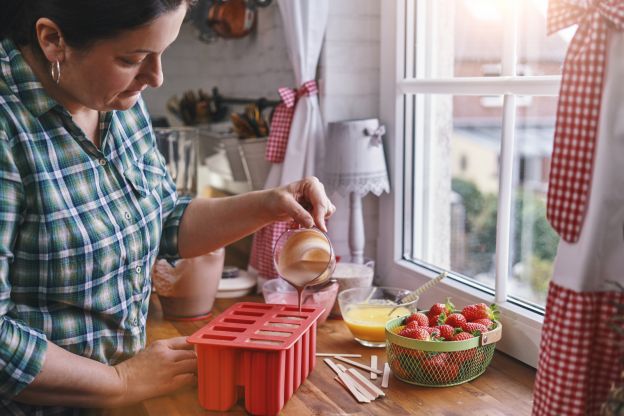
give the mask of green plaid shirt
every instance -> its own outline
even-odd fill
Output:
[[[150,271],[157,256],[176,258],[178,254],[177,241],[178,224],[190,199],[177,197],[175,186],[165,168],[165,160],[157,150],[146,108],[141,100],[130,110],[108,112],[100,122],[101,149],[97,148],[74,122],[67,111],[47,95],[12,41],[4,40],[0,45],[0,414],[43,414],[74,413],[69,409],[38,407],[19,404],[11,399],[30,383],[41,369],[48,340],[75,354],[113,365],[130,357],[145,346],[145,325],[151,286]]]

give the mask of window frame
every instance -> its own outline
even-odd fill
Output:
[[[558,96],[561,77],[557,75],[537,76],[513,76],[516,72],[517,22],[515,9],[517,2],[510,0],[505,23],[504,50],[502,57],[502,75],[497,77],[418,78],[430,53],[424,41],[419,47],[418,56],[413,56],[416,46],[409,48],[406,39],[413,39],[417,30],[419,39],[426,35],[428,22],[432,22],[431,10],[415,15],[416,0],[398,0],[382,4],[381,11],[380,117],[386,125],[387,152],[393,189],[392,193],[381,198],[378,247],[378,272],[386,285],[414,288],[437,275],[435,266],[409,261],[411,249],[404,244],[404,237],[417,220],[406,218],[404,223],[405,202],[413,200],[414,189],[423,186],[425,163],[414,163],[410,157],[416,148],[419,154],[425,154],[422,140],[406,140],[404,136],[405,115],[413,110],[413,104],[406,97],[418,97],[424,94],[473,95],[503,95],[503,110],[496,245],[496,278],[495,290],[487,289],[458,275],[446,279],[421,297],[423,307],[450,296],[457,305],[481,302],[499,304],[506,333],[497,348],[536,368],[543,320],[543,310],[508,298],[507,287],[510,254],[512,194],[512,171],[514,156],[516,95],[547,96]],[[405,77],[407,64],[415,68],[415,77]],[[421,106],[417,106],[416,118],[422,120],[426,117]],[[416,215],[424,215],[425,207],[412,207]],[[410,25],[408,19],[419,19]],[[415,123],[422,128],[427,123]],[[403,173],[410,168],[410,174]]]

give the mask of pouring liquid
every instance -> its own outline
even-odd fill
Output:
[[[329,278],[333,270],[332,263],[332,250],[326,238],[317,232],[310,230],[304,230],[289,238],[282,249],[277,264],[281,277],[293,286],[296,290],[298,294],[298,304],[299,312],[301,312],[302,298],[304,289],[309,286],[312,286],[326,282]]]

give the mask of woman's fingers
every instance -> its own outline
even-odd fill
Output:
[[[176,368],[176,372],[180,374],[183,373],[197,373],[197,360],[195,359],[188,359],[180,361],[179,361],[175,363]]]
[[[169,348],[177,350],[183,349],[185,350],[189,350],[194,349],[194,345],[186,342],[187,337],[183,336],[179,337],[176,337],[168,339],[166,341],[169,347]]]
[[[173,350],[172,353],[174,358],[172,359],[177,362],[185,360],[196,359],[197,357],[196,352],[193,350]]]
[[[330,217],[335,210],[335,208],[327,196],[323,185],[317,178],[309,179],[310,183],[309,187],[307,187],[308,193],[307,198],[310,202],[312,206],[312,212],[316,225],[323,231],[327,232],[327,229],[325,219]]]

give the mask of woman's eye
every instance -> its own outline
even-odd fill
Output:
[[[128,66],[136,66],[140,65],[143,61],[143,59],[142,59],[138,61],[122,58],[120,59],[122,63]]]

